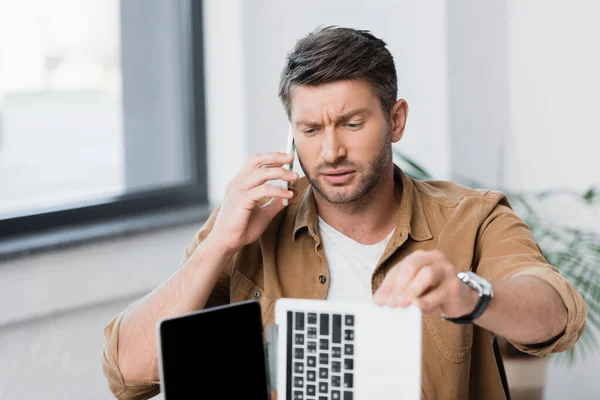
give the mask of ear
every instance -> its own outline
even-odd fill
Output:
[[[391,112],[391,141],[394,143],[398,142],[402,137],[404,133],[408,112],[408,103],[403,99],[399,99],[393,106]]]

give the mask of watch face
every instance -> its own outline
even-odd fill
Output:
[[[485,279],[471,272],[470,274],[469,272],[469,283],[471,287],[478,286],[481,290],[481,294],[489,296],[493,293],[491,284]]]
[[[457,274],[457,278],[474,290],[478,291],[482,295],[489,296],[493,296],[493,292],[491,284],[485,279],[470,271],[466,272],[461,272]]]

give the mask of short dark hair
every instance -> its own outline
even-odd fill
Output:
[[[319,28],[298,41],[292,51],[287,55],[286,63],[281,75],[279,90],[279,96],[289,117],[291,116],[291,92],[295,85],[316,85],[338,81],[355,79],[365,82],[374,90],[380,101],[384,112],[387,117],[397,99],[397,77],[393,58],[384,41],[374,36],[368,31],[335,26],[329,26],[324,28]]]

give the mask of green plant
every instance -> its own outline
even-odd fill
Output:
[[[588,307],[588,314],[584,333],[572,349],[564,353],[560,353],[556,359],[572,364],[575,358],[584,357],[593,348],[598,345],[597,335],[600,330],[600,234],[596,231],[581,226],[573,225],[570,219],[550,216],[539,211],[553,207],[551,203],[559,199],[568,202],[568,209],[579,210],[592,208],[597,210],[600,205],[600,190],[593,186],[582,193],[572,191],[555,189],[534,193],[529,193],[500,188],[506,195],[515,211],[530,228],[547,261],[556,267],[564,277],[570,281],[583,297]],[[395,160],[406,174],[418,180],[432,179],[432,175],[415,161],[394,149]],[[471,187],[484,187],[474,181],[460,180],[462,184]],[[561,208],[555,212],[565,210]]]

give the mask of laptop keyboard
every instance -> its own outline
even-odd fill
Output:
[[[292,383],[287,385],[286,400],[354,400],[354,372],[355,316],[350,314],[343,314],[316,312],[297,312],[287,311],[287,318],[288,329],[287,336],[287,382]]]

